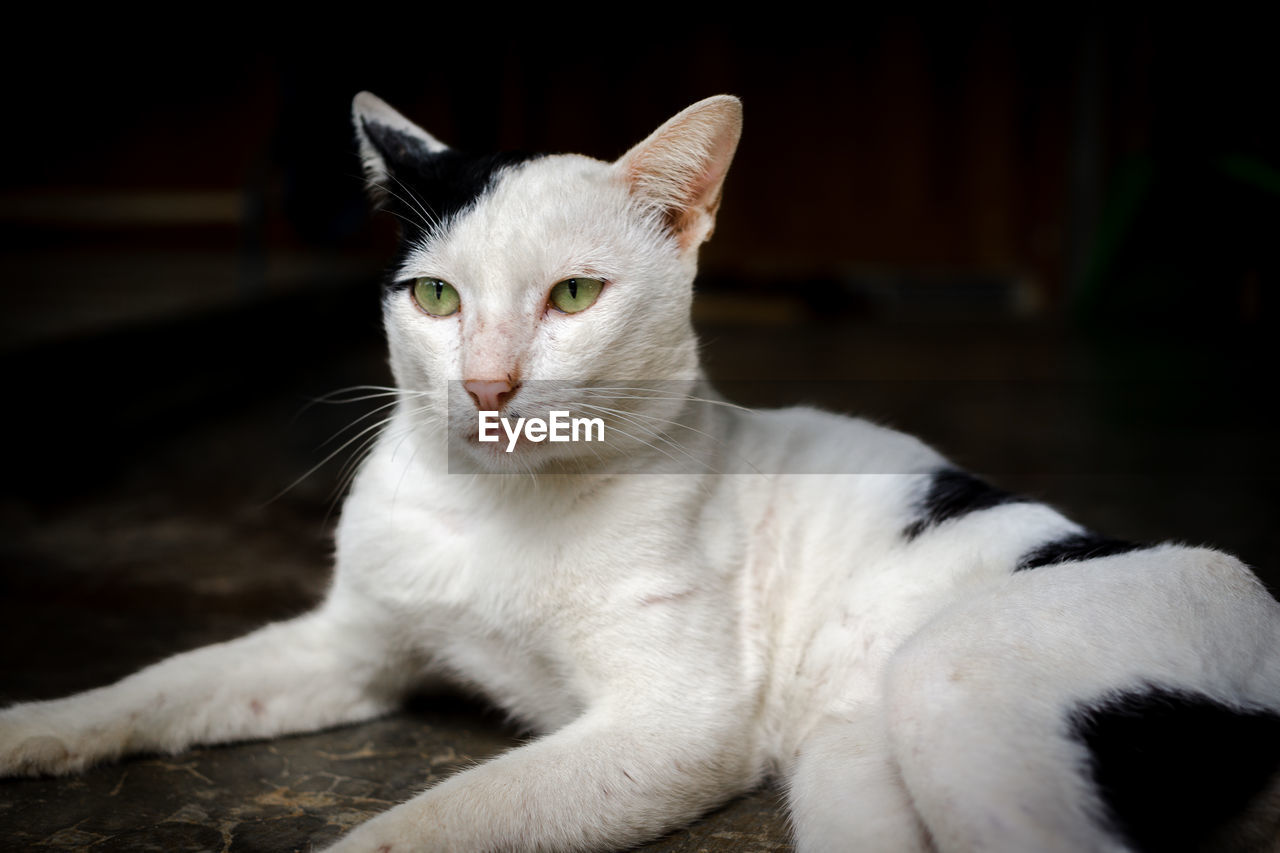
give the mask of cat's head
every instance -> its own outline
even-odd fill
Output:
[[[698,248],[712,233],[723,181],[737,145],[741,124],[741,104],[730,96],[711,97],[682,111],[612,164],[576,154],[537,156],[510,154],[472,156],[453,150],[367,92],[354,98],[353,116],[368,185],[376,200],[401,221],[402,241],[384,298],[384,316],[392,369],[422,441],[444,443],[485,471],[531,471],[580,458],[631,452],[651,443],[644,432],[678,416],[681,401],[622,390],[700,376],[697,348],[689,317]],[[479,443],[477,410],[498,410],[505,416],[543,416],[556,407],[615,423],[608,446],[522,442],[509,454],[505,442]]]

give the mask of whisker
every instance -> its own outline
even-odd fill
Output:
[[[662,418],[641,412],[629,412],[628,414],[635,418],[642,418],[659,423],[669,424],[690,431],[706,438],[720,446],[727,448],[728,444],[719,437],[679,421]],[[618,415],[622,415],[622,410],[613,409],[592,404],[578,403],[580,408],[606,412]],[[736,457],[756,473],[763,473],[751,461],[741,457]]]
[[[725,444],[720,438],[690,425],[674,419],[662,418],[648,413],[637,411],[630,411],[601,406],[594,404],[578,403],[576,407],[614,414],[620,414],[625,413],[657,423],[666,424],[684,429],[705,437],[719,444]]]
[[[293,416],[294,422],[316,405],[339,405],[389,397],[416,396],[423,396],[429,392],[409,391],[392,387],[372,385],[357,385],[334,390],[308,400]],[[340,395],[363,391],[374,392],[350,397],[341,397]]]
[[[366,384],[361,384],[333,390],[313,399],[312,402],[319,403],[338,403],[368,399],[364,396],[349,398],[339,398],[339,395],[354,392],[386,392],[368,395],[370,397],[399,395],[419,395],[427,392],[402,389],[397,387]]]
[[[382,428],[394,419],[394,415],[366,427],[334,450],[266,502],[267,505],[274,503],[329,462],[340,453],[369,433]]]
[[[386,433],[378,432],[367,437],[351,455],[339,471],[332,498],[336,500],[346,493],[353,482],[363,464],[372,452],[378,441]]]
[[[407,204],[412,203],[416,210],[422,217],[428,230],[437,227],[440,223],[439,219],[430,208],[429,204],[415,193],[412,188],[399,179],[396,175],[389,173],[389,175],[406,194],[408,199],[400,199]]]
[[[665,443],[692,459],[696,458],[676,442],[660,431],[650,427],[640,421],[636,415],[622,410],[588,404],[578,404],[582,408],[605,412],[633,426],[643,430],[652,437]]]
[[[364,421],[401,404],[399,400],[395,400],[376,407],[355,419],[339,430],[332,436],[319,446],[322,448],[339,439],[343,434],[356,427]]]
[[[602,392],[616,399],[630,399],[664,401],[679,401],[696,402],[720,406],[749,413],[756,410],[729,401],[685,395],[671,395],[667,392],[668,396],[659,396],[652,394],[641,394],[631,395],[621,394],[616,392],[653,390],[640,387],[614,386],[586,386],[581,389],[581,393],[589,393]]]
[[[641,445],[649,448],[663,454],[678,465],[681,464],[681,461],[663,449],[651,443],[620,428],[615,427],[614,431],[632,440]],[[715,471],[704,461],[698,459],[690,454],[685,453],[690,459],[702,465],[710,470]],[[625,449],[611,444],[610,446],[620,451]]]
[[[398,216],[404,221],[412,225],[420,225],[428,232],[436,229],[440,225],[439,220],[405,183],[393,174],[388,173],[388,177],[395,182],[403,190],[406,195],[402,195],[393,190],[384,182],[379,183],[379,189],[404,204],[409,213],[418,215],[421,221],[416,223],[411,220],[399,215],[396,211],[388,209],[388,212]]]

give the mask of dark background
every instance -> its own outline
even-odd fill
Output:
[[[632,31],[586,30],[550,20],[494,31],[424,22],[344,41],[288,29],[247,40],[218,19],[155,38],[107,30],[64,33],[46,50],[20,46],[5,57],[11,121],[0,178],[6,257],[4,342],[15,345],[192,312],[375,270],[383,248],[364,214],[349,128],[349,97],[362,87],[373,90],[458,148],[580,151],[611,160],[684,105],[710,94],[732,92],[745,100],[747,125],[716,239],[703,254],[706,277],[760,282],[809,281],[872,310],[903,302],[990,302],[1034,315],[1064,311],[1259,322],[1274,312],[1277,173],[1276,67],[1260,20],[1153,15],[1121,8],[1099,15],[985,9],[897,14],[851,10],[839,21],[782,18],[684,29],[641,20]],[[102,252],[91,299],[66,297],[68,251]]]

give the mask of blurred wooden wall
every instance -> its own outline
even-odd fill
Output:
[[[627,33],[544,19],[501,30],[381,21],[375,35],[323,40],[287,23],[252,38],[224,21],[165,40],[87,31],[62,37],[55,64],[35,45],[6,57],[4,72],[16,85],[9,107],[21,131],[6,133],[0,192],[6,334],[63,309],[51,287],[76,271],[76,252],[91,266],[119,262],[118,280],[134,280],[118,316],[163,291],[164,312],[249,297],[362,268],[374,269],[390,237],[365,219],[347,117],[352,92],[371,88],[448,142],[468,148],[515,147],[616,157],[677,109],[712,93],[731,92],[745,100],[746,128],[716,237],[703,256],[708,276],[758,282],[920,278],[938,282],[990,279],[1018,282],[1030,306],[1051,312],[1065,306],[1090,266],[1114,171],[1126,158],[1188,143],[1187,132],[1213,150],[1275,150],[1275,109],[1256,102],[1262,60],[1244,20],[1220,35],[1204,24],[1121,10],[1093,20],[1082,13],[1016,12],[991,6],[976,10],[906,14],[845,10],[840,18],[783,17],[686,28],[648,20]],[[173,278],[190,251],[205,270],[188,285]]]

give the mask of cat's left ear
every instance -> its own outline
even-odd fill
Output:
[[[368,189],[375,199],[381,200],[386,194],[385,185],[390,174],[411,169],[413,165],[442,152],[449,150],[447,146],[406,118],[378,97],[363,90],[354,97],[352,105],[352,118],[358,141]]]
[[[670,119],[646,139],[628,152],[614,164],[634,196],[660,209],[668,226],[678,239],[682,249],[693,249],[711,237],[721,196],[721,189],[740,137],[742,122],[741,102],[734,96],[720,95],[695,103]]]

